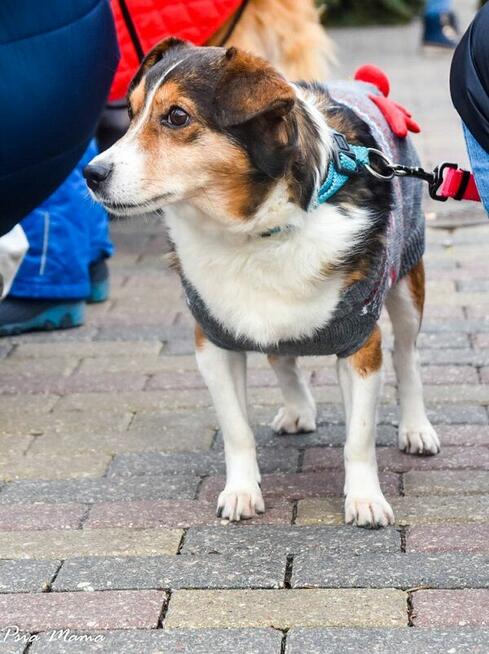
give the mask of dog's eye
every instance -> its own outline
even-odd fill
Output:
[[[190,116],[181,107],[175,106],[169,110],[167,115],[162,117],[161,122],[172,127],[177,127],[179,128],[188,125],[190,120]]]

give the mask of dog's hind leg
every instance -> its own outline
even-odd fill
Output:
[[[196,359],[201,373],[211,394],[223,435],[226,465],[226,484],[218,499],[217,516],[237,521],[264,512],[264,504],[260,486],[260,476],[256,456],[255,439],[248,422],[246,407],[246,353],[228,351],[218,347],[205,338],[201,328],[196,326]]]
[[[394,522],[393,513],[381,490],[378,475],[375,448],[376,426],[376,413],[382,382],[382,357],[380,328],[376,326],[366,343],[354,355],[337,361],[338,375],[345,404],[347,435],[344,452],[345,464],[345,521],[363,527],[383,527]]]
[[[424,268],[422,260],[389,292],[386,302],[386,306],[392,323],[394,335],[394,349],[393,360],[398,382],[400,409],[399,442],[400,449],[413,454],[437,454],[440,450],[440,441],[426,414],[416,341],[421,323],[424,303]]]
[[[277,377],[284,400],[284,406],[280,408],[272,423],[272,427],[275,432],[292,434],[297,433],[310,432],[316,430],[316,409],[315,402],[305,377],[298,365],[296,357],[271,355],[267,357]]]

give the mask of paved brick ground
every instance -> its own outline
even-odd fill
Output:
[[[214,515],[215,498],[222,486],[223,449],[208,395],[194,366],[191,328],[177,280],[162,258],[165,242],[161,221],[150,218],[112,224],[118,251],[111,264],[113,292],[109,303],[89,308],[87,325],[80,330],[3,339],[0,348],[0,628],[16,624],[23,636],[0,638],[0,652],[76,654],[80,652],[194,654],[335,654],[369,652],[461,653],[489,651],[489,317],[489,228],[475,206],[428,204],[428,305],[420,344],[429,410],[445,446],[437,458],[416,458],[402,454],[395,448],[397,415],[392,364],[387,353],[387,381],[380,413],[379,455],[382,483],[396,510],[397,527],[380,531],[364,531],[342,525],[342,446],[344,426],[332,360],[305,361],[320,407],[320,425],[313,435],[275,437],[267,426],[280,399],[264,358],[250,355],[250,380],[254,422],[268,508],[266,515],[242,525],[223,525]],[[413,109],[426,131],[416,140],[428,166],[442,158],[466,160],[456,118],[449,105],[446,83],[449,55],[425,57],[417,51],[418,26],[335,32],[343,74],[350,74],[358,63],[375,61],[389,70],[395,95]],[[77,641],[67,642],[50,629],[75,629]],[[443,227],[480,221],[479,225],[449,230]],[[386,350],[392,337],[385,325]]]

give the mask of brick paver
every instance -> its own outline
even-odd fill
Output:
[[[98,643],[75,642],[67,643],[57,640],[50,640],[50,635],[41,633],[29,651],[33,654],[84,654],[88,651],[95,651],[107,654],[141,654],[145,652],[171,654],[228,654],[232,652],[245,652],[249,654],[281,654],[282,632],[273,629],[260,628],[252,629],[171,630],[134,630],[94,632],[94,636],[98,635],[103,639]]]
[[[341,653],[356,654],[365,654],[365,652],[378,652],[384,654],[397,654],[401,652],[409,652],[415,654],[441,654],[447,652],[454,654],[484,654],[489,635],[489,629],[435,629],[431,630],[399,629],[300,629],[294,628],[288,633],[286,654],[337,654]]]
[[[445,447],[436,457],[416,456],[406,454],[395,448],[381,448],[377,447],[377,462],[380,470],[390,470],[398,472],[404,472],[414,469],[418,470],[455,469],[474,469],[489,470],[489,449],[473,447],[469,448]],[[315,470],[341,467],[342,462],[342,452],[332,448],[310,448],[305,452],[303,470]]]
[[[56,573],[61,565],[61,561],[40,561],[6,560],[0,562],[0,593],[19,593],[38,592],[45,591],[49,586]]]
[[[406,626],[405,606],[407,597],[404,592],[392,589],[376,590],[347,589],[333,590],[312,589],[306,590],[275,591],[271,590],[242,590],[200,591],[182,590],[174,592],[164,624],[168,629],[185,628],[253,626],[258,627],[273,626],[277,628],[286,629],[296,626],[395,626],[399,627]]]
[[[442,453],[436,457],[415,457],[399,452],[397,445],[398,410],[392,358],[393,334],[385,315],[381,317],[386,381],[379,410],[377,449],[381,485],[396,514],[397,526],[376,532],[343,525],[343,452],[345,419],[337,384],[334,357],[302,361],[318,403],[318,430],[310,434],[276,436],[268,426],[282,400],[274,376],[262,354],[248,356],[249,397],[267,513],[236,526],[215,517],[216,500],[225,483],[223,442],[208,393],[197,370],[193,354],[193,325],[177,278],[162,256],[168,245],[161,217],[113,221],[111,227],[118,252],[110,262],[112,287],[110,302],[87,307],[87,325],[77,329],[0,339],[0,625],[13,624],[35,633],[27,654],[131,653],[163,651],[167,654],[314,654],[412,651],[421,654],[444,652],[487,654],[489,501],[489,271],[486,262],[489,245],[489,223],[475,204],[427,202],[427,304],[419,343],[428,412],[442,440]],[[335,31],[342,76],[351,76],[357,65],[370,61],[384,67],[392,80],[392,96],[409,106],[424,129],[415,139],[423,162],[428,167],[445,158],[467,163],[459,119],[449,105],[447,52],[427,58],[418,50],[420,24],[408,26]],[[50,641],[48,630],[56,627],[104,637],[101,643]],[[25,643],[3,642],[0,631],[0,652],[25,654]],[[474,9],[466,0],[455,0],[465,23]]]
[[[0,460],[3,461],[9,457],[22,456],[34,441],[34,437],[30,435],[25,436],[13,435],[0,435]]]
[[[410,470],[404,477],[404,491],[406,495],[440,495],[463,494],[472,494],[489,493],[489,475],[487,471],[469,470],[450,470],[436,471],[434,470],[426,471]]]
[[[9,559],[38,559],[79,557],[88,555],[99,556],[120,556],[137,555],[144,556],[169,553],[176,554],[182,535],[182,531],[177,529],[158,529],[134,530],[119,528],[112,529],[62,530],[40,530],[27,533],[25,531],[0,533],[0,558]]]
[[[222,554],[242,551],[258,553],[274,552],[278,554],[284,552],[291,555],[314,551],[326,553],[343,553],[357,554],[371,551],[386,552],[400,550],[400,534],[392,528],[378,531],[369,531],[357,530],[344,526],[336,528],[326,527],[314,527],[256,526],[246,529],[230,526],[226,529],[218,528],[194,528],[189,530],[182,549],[182,553],[191,554],[217,553]]]
[[[473,522],[478,523],[489,523],[489,514],[487,510],[487,496],[434,496],[429,498],[413,496],[396,498],[391,498],[391,504],[395,514],[397,524],[401,525],[416,524]],[[307,498],[299,502],[296,523],[304,525],[325,524],[341,524],[343,520],[343,511],[342,500],[333,498]]]
[[[25,457],[11,456],[0,463],[0,480],[9,481],[19,479],[53,480],[60,479],[101,477],[107,470],[112,457],[99,453],[90,453],[66,454],[58,451],[54,453],[39,453],[29,454]]]
[[[489,626],[489,589],[465,589],[463,590],[420,590],[413,594],[413,608],[412,619],[415,626],[424,627],[454,627]]]
[[[0,594],[0,628],[15,624],[19,629],[36,631],[67,628],[84,630],[101,629],[115,629],[144,628],[155,629],[167,596],[163,591],[123,591],[80,593],[50,593],[30,595],[24,594]]]
[[[194,450],[206,450],[211,446],[214,434],[214,429],[197,428],[191,431],[183,431],[177,439],[177,432],[161,430],[156,426],[141,430],[117,431],[113,428],[110,433],[106,426],[102,423],[99,431],[93,429],[81,438],[79,433],[74,432],[70,429],[60,434],[47,434],[37,439],[32,446],[30,453],[56,453],[62,448],[75,454],[91,452],[109,454],[115,454],[131,452],[155,452],[159,451],[176,452]],[[129,413],[126,420],[126,426],[131,418]],[[160,416],[160,424],[165,419]],[[74,422],[76,416],[69,421]]]
[[[294,558],[292,586],[298,588],[306,587],[333,588],[349,587],[356,588],[381,588],[390,587],[407,589],[420,586],[450,588],[489,587],[489,568],[486,554],[474,554],[469,556],[465,553],[446,553],[428,556],[420,553],[373,554],[369,553],[358,556],[348,556],[344,555],[328,556],[321,554],[307,553]]]
[[[489,427],[480,425],[469,425],[437,425],[437,430],[444,445],[461,445],[465,446],[480,445],[489,445]]]
[[[407,551],[440,552],[452,551],[471,552],[484,552],[489,553],[489,524],[457,524],[453,525],[439,525],[435,526],[429,525],[423,526],[421,525],[410,528],[407,535],[406,546]]]
[[[75,529],[80,527],[82,520],[87,512],[87,506],[75,503],[66,503],[46,504],[35,503],[31,504],[8,504],[0,505],[0,531],[6,531],[56,529]]]
[[[58,439],[62,440],[68,433],[75,442],[80,442],[86,436],[116,432],[126,429],[131,419],[131,413],[128,409],[116,410],[107,409],[94,412],[73,412],[69,413],[56,411],[52,413],[37,411],[30,405],[31,398],[35,400],[41,396],[29,395],[27,402],[28,407],[25,411],[17,409],[11,413],[2,414],[2,422],[0,426],[0,435],[26,435],[45,436],[47,443],[50,435],[52,441]],[[46,397],[47,406],[58,402],[59,396]],[[33,451],[43,451],[44,441],[40,442],[39,450],[34,442]]]
[[[92,507],[87,519],[84,524],[86,528],[124,527],[139,528],[172,527],[185,528],[196,526],[220,524],[220,520],[216,517],[216,501],[208,502],[197,500],[176,500],[144,501],[129,502],[112,502],[96,504]],[[267,510],[264,514],[244,522],[243,526],[255,524],[284,524],[289,525],[292,518],[293,504],[282,501],[267,505]]]
[[[71,590],[116,590],[144,588],[149,589],[211,588],[283,588],[286,560],[285,554],[265,557],[246,554],[229,556],[217,556],[211,555],[196,557],[183,556],[104,558],[84,558],[72,559],[64,563],[53,586],[54,590],[64,591]]]
[[[182,474],[206,475],[225,471],[224,455],[223,451],[213,452],[165,454],[160,453],[126,454],[119,455],[115,457],[108,473],[109,476],[155,475]],[[261,472],[294,472],[297,470],[299,451],[291,448],[272,449],[265,448],[257,453]]]
[[[139,476],[114,478],[108,479],[53,481],[19,481],[13,482],[0,493],[0,504],[14,502],[27,503],[39,501],[44,502],[82,502],[93,503],[99,501],[133,500],[150,498],[159,499],[178,498],[189,499],[194,496],[199,482],[198,477],[190,476],[171,475],[166,477],[160,476],[149,477]]]

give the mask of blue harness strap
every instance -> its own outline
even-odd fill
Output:
[[[314,207],[326,202],[332,198],[347,182],[351,176],[358,173],[362,165],[369,165],[369,148],[364,146],[354,145],[350,145],[342,134],[333,133],[333,157],[329,163],[326,178],[320,188],[314,203]]]

